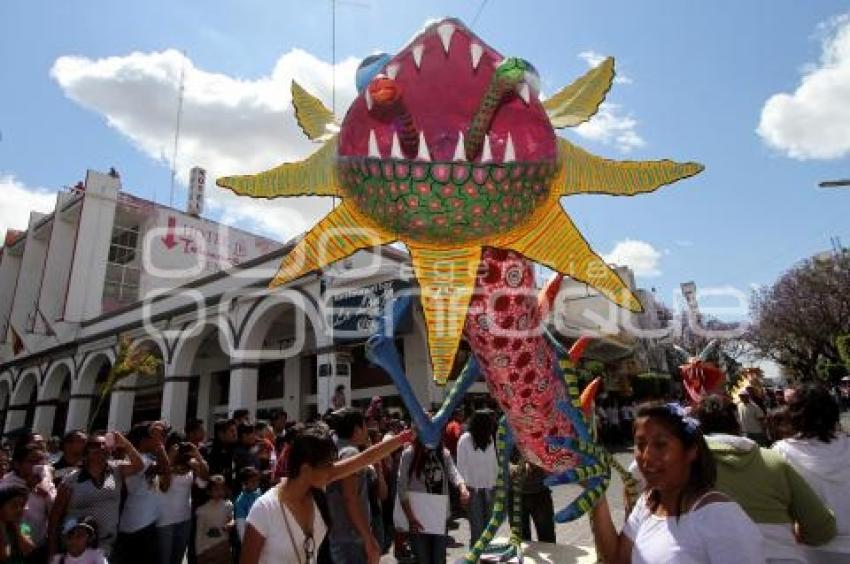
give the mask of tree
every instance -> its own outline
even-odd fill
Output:
[[[126,334],[118,337],[118,345],[116,359],[110,370],[105,384],[99,396],[97,405],[91,414],[88,425],[90,432],[93,424],[104,403],[111,394],[119,382],[134,374],[147,377],[156,375],[161,363],[160,359],[143,348],[134,346],[132,340]]]
[[[850,370],[850,335],[840,335],[836,340],[836,347],[837,347],[839,356],[843,362],[849,372]]]
[[[850,332],[850,252],[818,256],[802,261],[780,277],[772,286],[759,289],[753,292],[751,303],[752,325],[746,339],[764,355],[789,369],[802,379],[809,380],[818,376],[818,363],[836,363],[840,361],[837,338]]]

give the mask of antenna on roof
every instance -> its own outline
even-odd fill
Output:
[[[186,56],[185,51],[181,51],[183,58],[181,62],[181,70],[178,94],[178,106],[177,111],[173,151],[171,163],[170,191],[169,194],[169,206],[173,208],[174,202],[174,188],[176,173],[176,160],[178,151],[181,121],[182,117],[185,81],[185,68]]]

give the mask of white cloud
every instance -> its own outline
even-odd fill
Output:
[[[30,211],[49,213],[54,209],[57,197],[55,192],[41,188],[27,187],[10,174],[0,173],[0,198],[4,202],[0,209],[0,237],[4,236],[8,229],[26,230],[28,226]]]
[[[637,240],[627,239],[616,243],[613,250],[601,257],[608,263],[623,266],[628,266],[636,276],[645,277],[657,277],[661,275],[660,264],[662,253],[646,242]]]
[[[619,104],[605,102],[600,105],[599,110],[590,120],[571,130],[581,137],[607,145],[613,146],[622,153],[628,153],[635,149],[646,145],[645,140],[637,133],[636,128],[639,122],[629,113],[625,113]],[[592,50],[586,50],[578,54],[578,58],[582,59],[590,68],[594,68],[604,61],[606,56]],[[614,83],[631,84],[633,80],[623,75],[617,74],[614,79]]]
[[[590,120],[572,129],[578,135],[586,139],[613,146],[623,153],[628,153],[635,149],[646,145],[645,140],[637,133],[636,129],[638,122],[629,114],[624,113],[620,105],[606,102],[601,104],[598,113]]]
[[[850,64],[850,13],[833,19],[822,27],[824,33],[821,56],[818,64],[806,66],[800,84],[793,93],[782,92],[771,96],[763,106],[757,132],[768,145],[795,159],[836,159],[850,155]]]
[[[178,178],[185,184],[190,167],[198,165],[206,168],[210,178],[231,174],[259,172],[282,162],[303,158],[319,147],[304,137],[294,118],[291,106],[290,84],[293,79],[330,106],[334,67],[304,51],[295,48],[281,56],[269,75],[254,79],[244,79],[199,69],[180,52],[171,49],[159,52],[141,53],[99,59],[71,56],[59,57],[50,72],[67,96],[79,104],[104,116],[108,124],[125,136],[143,153],[169,167],[173,148],[180,78],[184,72],[184,96],[177,164]],[[229,192],[214,187],[207,195],[210,211],[224,221],[280,239],[286,239],[307,229],[330,210],[330,200],[322,198],[255,200],[235,196]],[[350,58],[337,64],[337,113],[339,117],[355,95],[353,78],[359,61]]]
[[[586,50],[588,51],[583,51],[578,54],[578,58],[582,59],[590,68],[594,68],[604,61],[608,57],[592,50]],[[617,71],[614,78],[614,82],[620,84],[631,84],[633,83],[632,79]]]

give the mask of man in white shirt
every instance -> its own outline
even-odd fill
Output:
[[[765,413],[762,409],[751,400],[749,392],[743,391],[739,395],[738,413],[742,432],[749,438],[762,446],[767,446],[767,438],[764,427]]]
[[[620,421],[623,438],[626,443],[630,444],[633,438],[633,423],[635,415],[635,408],[633,403],[630,401],[623,404],[621,408]]]
[[[608,428],[608,439],[611,443],[616,444],[620,442],[620,417],[619,408],[616,402],[610,399],[610,402],[606,409],[606,413]]]

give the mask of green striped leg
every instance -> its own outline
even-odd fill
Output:
[[[611,467],[617,471],[623,481],[625,489],[626,500],[628,507],[634,507],[640,495],[640,488],[638,483],[627,469],[622,466],[613,456],[610,456],[610,461]]]
[[[510,545],[490,545],[497,531],[505,519],[507,491],[510,481],[509,474],[510,470],[509,466],[511,453],[514,447],[513,439],[505,417],[500,419],[496,440],[497,453],[500,461],[500,470],[496,483],[494,505],[490,520],[480,537],[462,560],[466,564],[475,564],[483,553],[500,553],[509,549]]]

